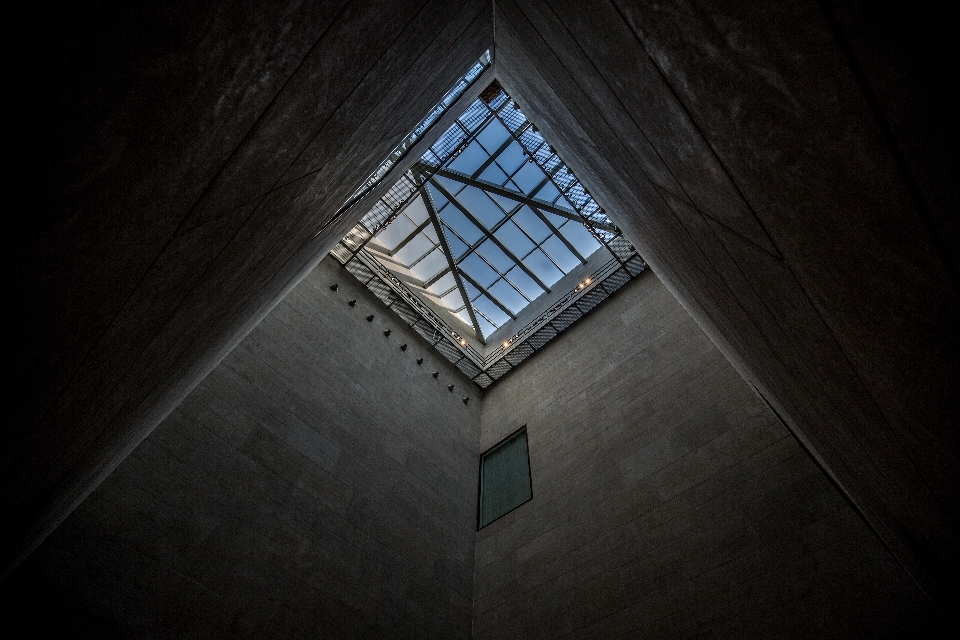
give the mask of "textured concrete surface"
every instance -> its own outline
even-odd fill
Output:
[[[109,474],[315,263],[353,220],[312,236],[379,160],[485,49],[494,45],[497,76],[652,265],[655,273],[746,380],[760,391],[935,603],[953,605],[960,573],[960,429],[960,303],[958,266],[956,103],[949,17],[915,4],[889,8],[855,1],[588,3],[496,0],[496,43],[490,2],[284,2],[263,5],[200,3],[75,3],[66,11],[37,3],[17,22],[21,39],[9,81],[11,125],[9,318],[14,322],[10,418],[0,437],[0,530],[5,572],[17,563]]]
[[[84,637],[470,638],[481,391],[330,259],[303,281],[180,405],[4,584],[4,611],[46,637]]]
[[[4,573],[38,542],[139,443],[356,221],[347,220],[315,235],[363,180],[489,46],[491,19],[487,2],[285,2],[262,4],[124,2],[75,10],[75,21],[50,20],[40,6],[24,21],[23,90],[32,130],[19,137],[11,206],[16,210],[12,307],[17,310],[13,366],[19,371],[11,422],[0,441]]]
[[[896,560],[654,275],[646,272],[488,391],[481,416],[481,447],[488,447],[522,424],[527,424],[534,499],[477,533],[474,638],[834,638],[917,637],[937,632],[939,621],[931,605]]]
[[[955,116],[946,117],[942,95],[921,118],[918,103],[898,110],[944,61],[914,27],[930,21],[901,11],[902,28],[892,50],[912,50],[890,69],[876,62],[895,23],[868,6],[844,2],[840,14],[854,33],[850,40],[829,5],[810,2],[598,3],[585,10],[578,2],[505,2],[498,2],[498,72],[500,80],[712,339],[818,457],[927,592],[949,610],[957,600],[960,563],[960,443],[956,427],[960,408],[960,303],[951,224],[935,211],[954,210],[956,189],[935,177],[957,160],[937,142],[926,159],[915,150],[940,135],[955,141]],[[938,93],[955,97],[955,84]],[[879,102],[871,86],[883,89]]]

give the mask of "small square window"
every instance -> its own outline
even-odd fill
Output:
[[[526,429],[523,427],[481,455],[479,509],[478,528],[482,528],[526,502],[532,499],[532,489],[527,442]]]

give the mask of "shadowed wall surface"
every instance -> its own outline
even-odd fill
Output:
[[[4,577],[18,566],[190,393],[312,268],[363,212],[353,211],[331,223],[343,201],[486,48],[492,50],[495,75],[651,265],[655,274],[750,386],[755,388],[932,602],[954,613],[960,569],[960,301],[958,267],[956,93],[949,17],[913,3],[899,7],[846,1],[731,2],[546,2],[413,0],[401,2],[283,0],[266,4],[111,2],[74,3],[66,12],[39,4],[17,22],[23,38],[9,81],[16,126],[12,126],[10,319],[14,322],[10,419],[0,435],[0,528]],[[628,379],[635,363],[620,365]]]
[[[305,279],[180,405],[3,586],[6,616],[31,616],[29,627],[59,637],[191,637],[470,638],[480,402],[479,390],[335,262],[327,259]]]
[[[477,540],[474,627],[476,638],[870,638],[937,632],[940,619],[904,570],[657,278],[647,271],[489,391],[484,400],[480,442],[486,448],[522,424],[527,424],[534,499],[478,532]]]

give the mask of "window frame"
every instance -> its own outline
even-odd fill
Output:
[[[530,450],[526,423],[484,451],[480,456],[478,491],[477,520],[477,527],[478,531],[502,518],[533,499],[532,480],[532,471],[530,463]],[[520,436],[522,432],[526,456],[526,467],[529,492],[529,497],[483,525],[482,518],[484,475],[484,462],[487,457]]]

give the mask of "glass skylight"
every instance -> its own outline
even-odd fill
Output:
[[[400,214],[376,235],[373,242],[418,277],[423,287],[432,293],[484,341],[508,320],[515,319],[525,308],[602,247],[569,202],[491,109],[460,149],[438,166],[425,156],[413,169],[415,180],[423,187]]]
[[[431,145],[389,188],[381,184],[374,206],[332,252],[333,256],[478,385],[485,388],[646,268],[642,260],[578,180],[517,106],[494,80]]]

